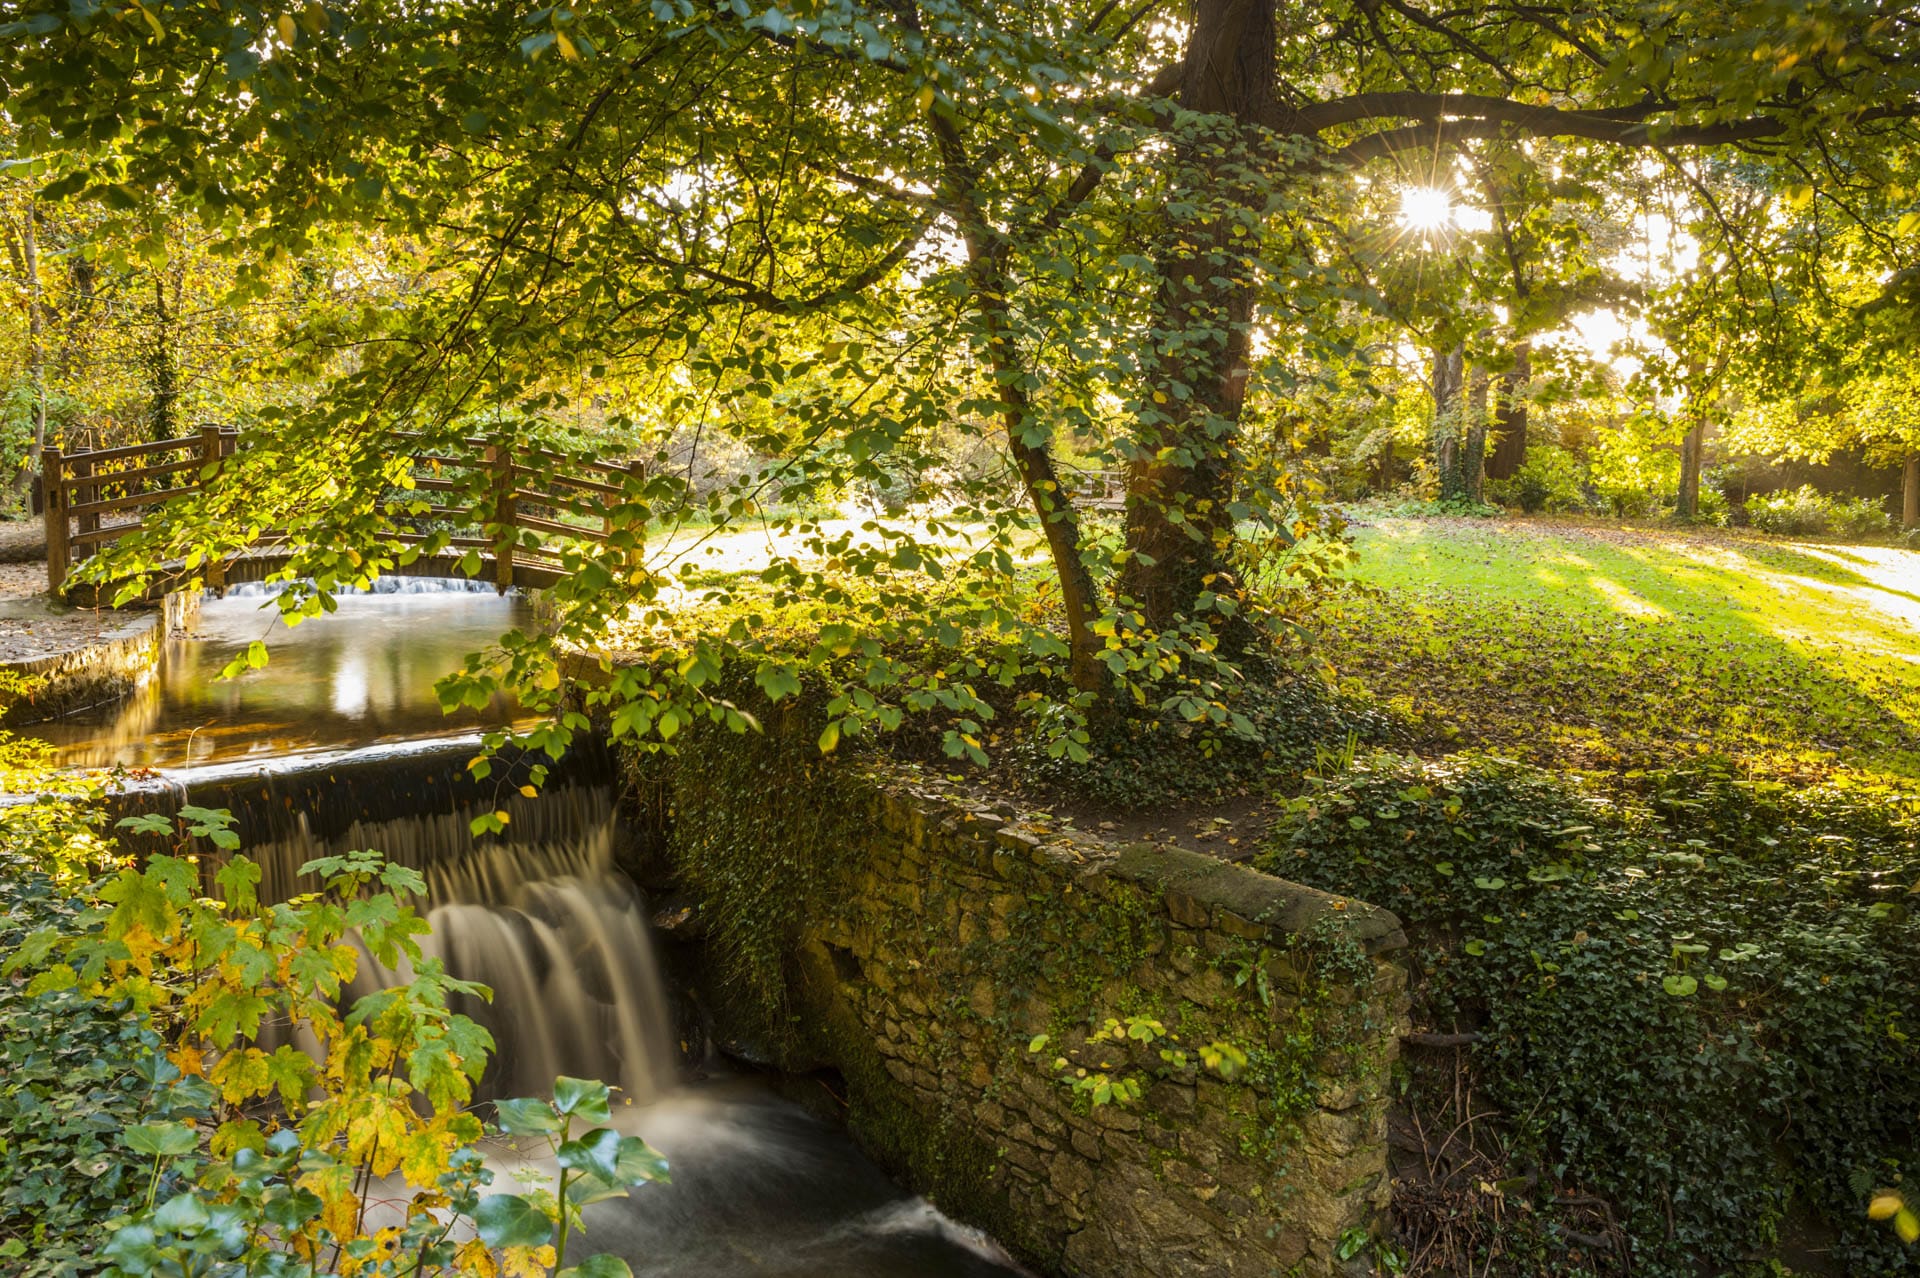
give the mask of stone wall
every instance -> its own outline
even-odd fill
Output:
[[[157,669],[168,637],[191,628],[199,613],[199,592],[175,592],[164,595],[158,608],[143,608],[119,614],[116,627],[95,643],[37,658],[0,664],[0,668],[30,680],[30,694],[10,710],[7,721],[14,726],[37,723],[86,708],[118,701],[144,685]]]
[[[1115,1278],[1367,1272],[1364,1259],[1336,1260],[1335,1249],[1380,1225],[1387,1202],[1385,1087],[1405,1011],[1400,926],[1391,914],[1194,853],[1148,845],[1112,846],[1003,806],[988,808],[918,774],[823,765],[718,767],[704,751],[770,752],[768,744],[724,736],[683,754],[681,780],[647,791],[674,812],[667,853],[681,888],[706,917],[710,1002],[724,1036],[753,1041],[788,1071],[837,1070],[851,1130],[880,1162],[955,1216],[986,1228],[1042,1272]],[[755,942],[745,929],[778,932],[777,989],[743,962]]]

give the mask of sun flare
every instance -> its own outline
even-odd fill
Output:
[[[1449,190],[1433,187],[1412,187],[1401,192],[1399,220],[1403,227],[1417,232],[1432,232],[1445,229],[1453,224],[1455,216],[1453,196]]]

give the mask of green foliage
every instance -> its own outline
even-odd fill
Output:
[[[417,873],[364,851],[320,858],[302,867],[322,888],[280,904],[257,900],[258,867],[236,854],[216,865],[206,885],[195,859],[156,853],[139,867],[112,862],[89,806],[53,799],[5,810],[0,849],[7,873],[0,1060],[22,1084],[0,1099],[0,1257],[35,1257],[33,1274],[177,1275],[181,1274],[390,1275],[546,1273],[561,1262],[580,1207],[664,1176],[664,1164],[638,1140],[596,1126],[610,1117],[604,1084],[559,1079],[552,1099],[500,1103],[503,1127],[553,1133],[560,1167],[554,1192],[481,1197],[490,1176],[474,1147],[488,1132],[470,1104],[492,1043],[485,1030],[447,1007],[452,994],[488,995],[422,955],[416,938],[427,928],[404,898],[423,890]],[[134,817],[121,824],[141,834],[177,833],[229,850],[239,842],[226,811],[186,807],[174,818]],[[349,935],[384,964],[409,971],[408,983],[340,1004],[358,959]],[[404,1226],[369,1226],[363,1196],[375,1179],[395,1177],[411,1196]],[[602,1257],[587,1272],[602,1278],[627,1271]],[[284,1039],[296,1032],[317,1045],[317,1060]],[[463,1219],[478,1229],[479,1242],[459,1241]]]
[[[1235,724],[1215,724],[1181,714],[1118,711],[1099,717],[1090,728],[1086,760],[1077,762],[1047,753],[1045,738],[1036,732],[1006,751],[1007,769],[1019,787],[1087,799],[1119,810],[1145,810],[1172,803],[1210,798],[1304,772],[1322,749],[1355,733],[1370,742],[1384,739],[1390,725],[1379,711],[1329,686],[1319,672],[1281,662],[1255,663],[1251,677],[1219,693]]]
[[[1821,493],[1810,485],[1803,485],[1796,489],[1777,491],[1763,496],[1747,498],[1746,509],[1751,525],[1760,531],[1783,536],[1816,536],[1831,535],[1854,539],[1867,539],[1888,536],[1893,530],[1892,521],[1881,502],[1871,498],[1838,498]]]
[[[1570,451],[1550,445],[1539,445],[1529,449],[1526,460],[1510,479],[1489,481],[1489,498],[1504,505],[1517,507],[1527,513],[1563,513],[1586,511],[1589,506],[1586,490],[1589,478],[1585,467]]]
[[[782,708],[764,734],[720,739],[713,725],[695,725],[683,750],[673,758],[630,755],[633,783],[644,792],[661,793],[671,814],[673,861],[683,882],[703,903],[715,953],[731,985],[768,1026],[780,1026],[786,1007],[785,959],[799,921],[833,904],[826,894],[856,848],[862,814],[834,782],[842,767],[823,757],[816,741],[818,718],[805,712],[819,703],[809,696]]]
[[[1543,1166],[1605,1194],[1633,1237],[1638,1273],[1756,1273],[1793,1212],[1806,1211],[1839,1235],[1837,1254],[1853,1272],[1892,1272],[1906,1261],[1864,1219],[1867,1190],[1920,1173],[1920,1057],[1909,1033],[1920,948],[1904,889],[1919,878],[1920,794],[1843,778],[1811,790],[1753,781],[1714,763],[1642,776],[1611,798],[1507,761],[1462,756],[1434,764],[1376,756],[1296,800],[1261,863],[1271,871],[1330,890],[1364,895],[1416,926],[1424,1008],[1435,1021],[1479,1027],[1474,1065],[1515,1135]]]
[[[1892,534],[1894,526],[1892,518],[1878,498],[1833,498],[1831,521],[1833,534],[1841,537],[1855,539],[1881,538]]]
[[[7,808],[0,816],[0,954],[11,955],[12,975],[0,984],[0,1161],[0,1267],[28,1278],[79,1273],[96,1267],[101,1223],[146,1196],[154,1164],[153,1150],[141,1147],[148,1124],[170,1124],[207,1117],[213,1100],[210,1087],[182,1085],[178,1072],[160,1056],[161,1035],[125,1004],[66,987],[36,996],[26,987],[52,961],[45,937],[74,934],[87,907],[84,885],[108,849],[97,834],[98,814],[60,799]]]

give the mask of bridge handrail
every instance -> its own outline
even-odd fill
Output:
[[[482,551],[502,592],[514,582],[517,566],[548,580],[558,571],[559,552],[545,543],[551,538],[604,544],[616,530],[615,505],[584,502],[581,493],[624,499],[632,489],[600,477],[645,478],[646,463],[588,460],[545,449],[513,446],[480,438],[452,440],[434,439],[436,446],[472,446],[479,455],[407,453],[410,464],[454,467],[480,473],[461,481],[430,475],[411,475],[412,488],[429,493],[467,494],[484,482],[487,492],[468,504],[431,504],[420,518],[444,520],[460,530],[480,529],[484,535],[450,536],[443,543],[449,550]],[[97,552],[100,546],[141,529],[145,509],[200,491],[208,467],[240,449],[240,432],[207,425],[193,436],[98,450],[43,449],[42,475],[50,592],[60,595],[74,563]],[[204,575],[209,586],[223,586],[226,569],[243,553],[208,565]],[[102,468],[191,448],[188,458],[116,468]],[[428,543],[436,534],[402,531],[394,539],[409,546]],[[597,526],[572,524],[547,516],[563,512],[597,521]],[[429,438],[417,431],[391,431],[388,437],[409,443]],[[149,482],[189,472],[169,487],[148,489]],[[556,465],[530,468],[515,459],[535,457]],[[285,537],[285,529],[261,534],[255,545]],[[101,515],[128,515],[133,517],[103,526]],[[521,533],[534,533],[534,541],[523,545]]]

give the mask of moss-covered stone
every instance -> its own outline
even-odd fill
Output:
[[[710,925],[715,997],[742,1005],[716,1016],[784,1069],[834,1068],[845,1080],[849,1128],[880,1163],[954,1215],[987,1229],[1042,1272],[1110,1277],[1342,1272],[1334,1248],[1345,1230],[1373,1227],[1386,1204],[1385,1084],[1403,1011],[1399,922],[1386,912],[1196,855],[1145,845],[1112,847],[995,810],[913,771],[820,759],[805,731],[694,741],[671,769],[669,859]]]

